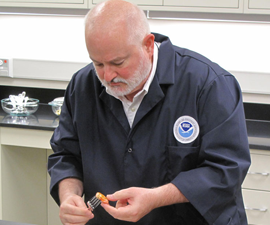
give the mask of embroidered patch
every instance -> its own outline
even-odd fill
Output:
[[[184,144],[190,143],[195,140],[198,136],[199,132],[199,126],[196,120],[193,118],[189,116],[180,116],[176,121],[173,128],[174,135],[177,140],[178,141]]]

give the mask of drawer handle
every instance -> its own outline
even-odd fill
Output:
[[[254,175],[258,175],[267,176],[270,174],[267,172],[253,172],[249,171],[248,174]]]
[[[262,212],[266,212],[267,210],[267,208],[260,208],[262,209],[258,208],[253,208],[245,206],[245,210],[258,211]]]

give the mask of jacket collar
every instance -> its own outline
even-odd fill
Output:
[[[162,34],[153,33],[155,37],[155,41],[161,43],[161,44],[159,48],[158,65],[157,63],[156,77],[158,78],[159,84],[174,84],[175,70],[175,51],[173,46],[169,38],[166,36],[160,35]]]

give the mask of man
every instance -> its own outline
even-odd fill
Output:
[[[241,192],[241,186],[250,163],[248,143],[240,88],[234,77],[214,63],[202,56],[189,50],[173,46],[168,38],[159,34],[151,34],[144,13],[133,4],[119,0],[109,0],[98,5],[86,15],[85,34],[87,49],[93,62],[74,75],[67,89],[58,127],[51,140],[51,145],[55,153],[49,157],[48,169],[51,176],[51,194],[60,205],[60,217],[63,224],[103,224],[118,225],[133,222],[137,224],[152,225],[174,224],[195,225],[209,224],[222,225],[232,224],[243,225],[247,224]],[[85,195],[85,201],[89,200],[97,191],[107,195],[111,205],[103,204],[92,212],[87,207],[81,196]]]

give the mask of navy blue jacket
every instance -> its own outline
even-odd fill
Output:
[[[83,181],[86,201],[98,191],[107,194],[132,186],[150,188],[160,186],[170,182],[177,186],[191,203],[179,204],[155,209],[135,224],[152,225],[178,224],[189,225],[211,224],[218,225],[247,225],[241,192],[241,185],[244,179],[250,163],[249,149],[240,87],[234,76],[206,58],[189,50],[173,46],[168,38],[159,34],[155,34],[155,41],[160,42],[158,63],[156,73],[148,93],[144,98],[137,112],[132,128],[130,128],[121,102],[108,94],[97,78],[92,63],[86,66],[74,75],[67,88],[58,127],[55,131],[51,140],[51,146],[55,153],[49,157],[48,168],[51,178],[51,195],[59,202],[57,185],[59,181],[68,177],[74,177]],[[88,223],[95,225],[122,225],[130,223],[116,220],[106,213],[102,207],[98,207],[95,211],[95,218]],[[181,139],[181,135],[194,133],[195,131],[200,132],[194,136],[195,140],[188,139],[185,144]],[[185,121],[176,126],[176,122],[180,118],[193,118],[194,123]],[[189,131],[186,126],[192,127]]]

